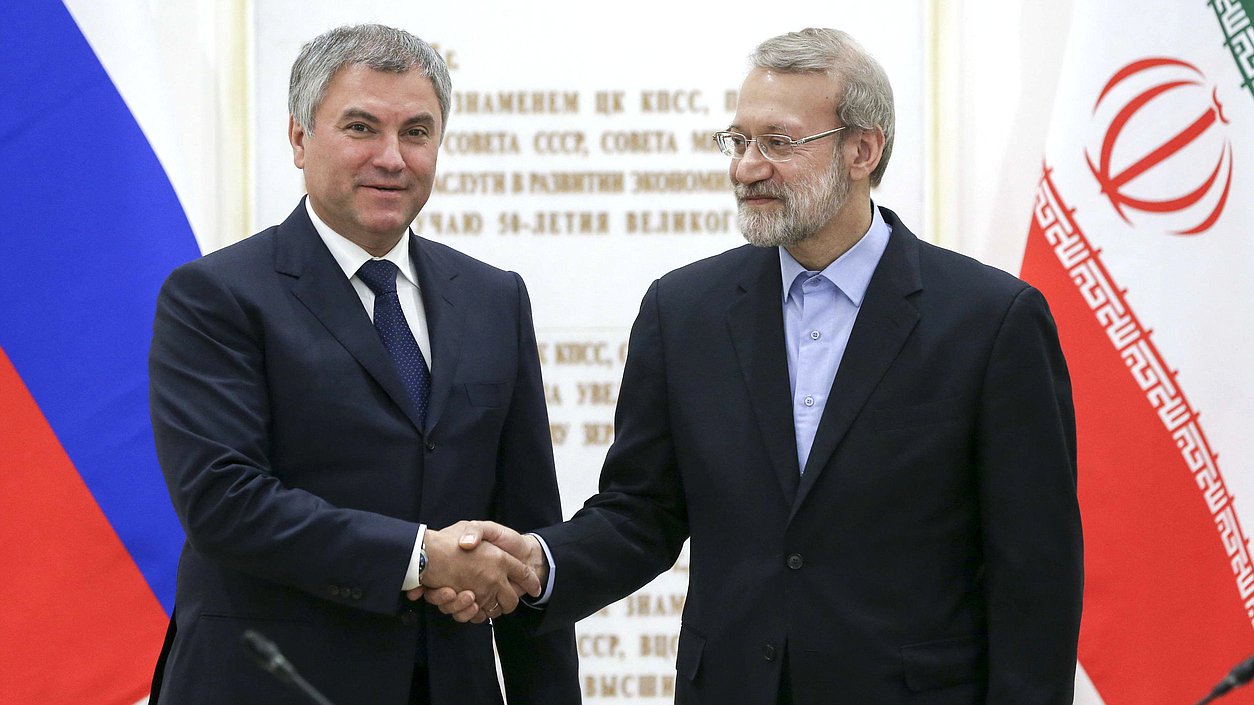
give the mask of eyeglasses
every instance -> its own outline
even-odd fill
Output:
[[[765,134],[751,139],[742,134],[730,131],[714,132],[713,139],[723,154],[734,159],[744,158],[749,143],[756,143],[759,150],[765,159],[772,162],[785,162],[793,158],[795,147],[838,133],[847,126],[843,126],[797,140],[781,134]]]

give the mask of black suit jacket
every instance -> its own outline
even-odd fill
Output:
[[[283,224],[176,269],[160,291],[150,361],[150,396],[158,456],[187,539],[179,565],[174,624],[158,667],[161,702],[172,704],[302,703],[299,695],[249,663],[239,643],[242,630],[253,627],[274,640],[309,681],[339,705],[398,705],[406,701],[420,633],[424,637],[434,704],[500,703],[492,649],[494,632],[511,703],[577,703],[579,698],[572,628],[538,638],[523,633],[539,614],[524,608],[494,625],[460,625],[424,605],[406,602],[400,591],[420,521],[436,529],[461,519],[487,517],[526,529],[560,520],[561,514],[529,301],[521,279],[421,237],[410,238],[432,340],[432,395],[425,428],[418,428],[404,386],[354,289],[320,239],[301,204]]]
[[[1017,279],[960,255],[920,242],[885,208],[892,235],[866,293],[802,476],[797,464],[784,336],[778,251],[745,246],[669,273],[649,288],[633,329],[616,415],[616,435],[601,476],[600,490],[570,522],[540,531],[552,550],[557,573],[545,620],[552,625],[579,618],[635,589],[672,564],[686,538],[691,537],[690,581],[678,649],[677,703],[774,703],[783,673],[788,672],[796,703],[832,705],[952,704],[1061,705],[1071,703],[1081,599],[1082,555],[1076,484],[1074,420],[1069,380],[1052,320],[1041,294]]]

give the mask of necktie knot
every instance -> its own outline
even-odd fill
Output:
[[[398,272],[398,268],[392,261],[371,259],[365,262],[357,272],[357,276],[378,296],[396,292],[396,276]]]

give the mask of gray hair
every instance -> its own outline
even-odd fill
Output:
[[[431,46],[416,36],[406,31],[376,24],[336,27],[305,44],[292,67],[289,86],[288,108],[296,123],[309,132],[313,132],[315,112],[324,98],[329,84],[338,71],[349,65],[363,65],[374,70],[401,74],[417,68],[431,80],[440,106],[442,138],[448,117],[452,89],[450,76],[445,62]]]
[[[833,74],[843,82],[844,93],[837,107],[837,114],[842,124],[864,130],[883,129],[885,143],[880,162],[870,176],[871,186],[878,186],[886,169],[892,150],[895,132],[895,118],[892,88],[884,69],[870,54],[847,33],[833,29],[809,28],[768,39],[760,44],[750,58],[753,67],[789,73],[803,73],[820,72]]]

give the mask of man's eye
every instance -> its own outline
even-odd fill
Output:
[[[346,126],[346,128],[348,131],[360,133],[365,133],[369,131],[369,127],[361,123],[352,123]]]
[[[782,149],[786,148],[791,144],[792,140],[786,136],[774,135],[765,135],[760,138],[768,149]]]
[[[425,128],[411,128],[407,133],[408,136],[415,138],[424,138],[428,136],[428,130]]]

